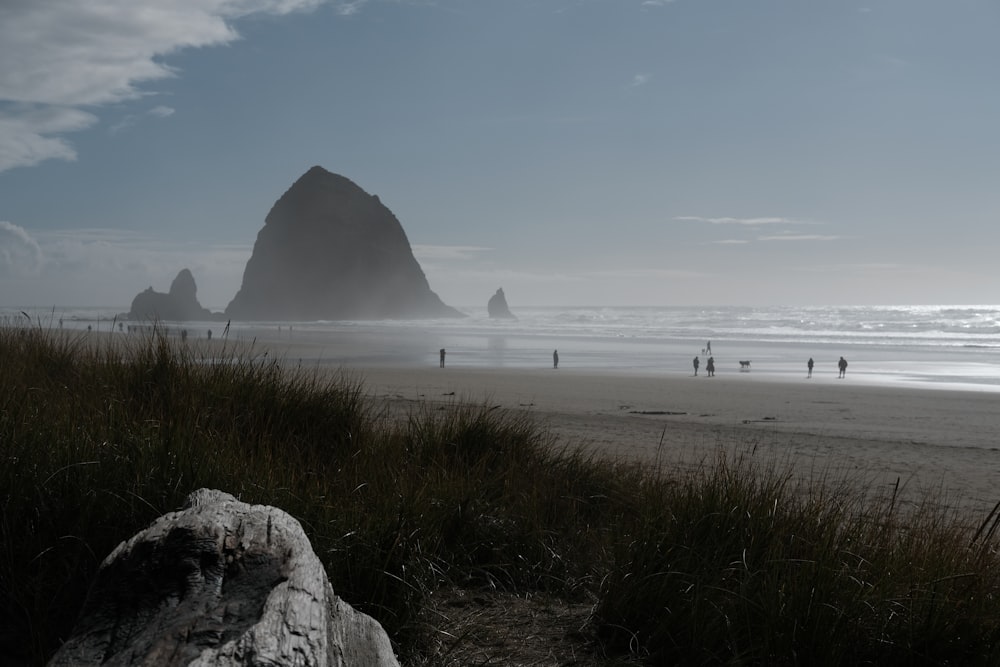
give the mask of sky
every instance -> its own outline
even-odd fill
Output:
[[[380,199],[398,217],[433,290],[450,306],[479,308],[501,286],[511,307],[551,305],[761,305],[1000,304],[1000,3],[984,0],[89,0],[0,0],[0,307],[126,307],[147,286],[165,292],[181,268],[192,270],[203,306],[222,311],[238,290],[253,243],[272,204],[314,164],[347,177]]]

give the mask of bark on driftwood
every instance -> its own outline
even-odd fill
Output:
[[[183,510],[160,517],[151,526],[117,547],[103,563],[72,635],[49,663],[56,666],[117,665],[315,665],[320,666],[363,665],[399,667],[386,633],[374,619],[353,609],[337,597],[299,522],[276,507],[248,505],[223,492],[203,489],[190,494]]]

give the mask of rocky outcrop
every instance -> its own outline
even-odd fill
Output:
[[[399,221],[378,197],[367,193],[349,179],[316,166],[299,178],[272,207],[258,236],[244,272],[241,288],[226,309],[226,315],[235,320],[393,319],[459,317],[463,314],[444,304],[430,288]]]
[[[202,307],[197,299],[197,287],[191,271],[186,268],[181,270],[172,283],[168,293],[155,292],[151,286],[133,299],[127,318],[131,320],[162,321],[182,321],[219,319],[210,311]]]
[[[74,631],[48,664],[56,666],[123,665],[247,665],[398,666],[387,635],[377,622],[338,599],[298,521],[276,507],[247,505],[220,491],[202,489],[190,495],[183,511],[163,515],[145,530],[118,546],[103,562]]]
[[[510,311],[502,288],[499,288],[495,294],[490,298],[487,305],[488,313],[491,318],[506,319],[517,319]]]

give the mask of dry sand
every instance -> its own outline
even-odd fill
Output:
[[[850,378],[822,377],[790,381],[754,377],[753,372],[712,377],[626,375],[558,369],[532,370],[357,367],[341,369],[363,383],[369,395],[394,407],[463,402],[528,411],[562,443],[588,448],[612,459],[650,463],[691,464],[715,455],[720,448],[735,450],[753,448],[758,456],[790,463],[804,479],[824,473],[890,489],[898,481],[911,501],[939,493],[944,502],[976,512],[989,511],[1000,499],[997,475],[1000,465],[996,434],[1000,425],[1000,395],[990,393],[852,384]]]

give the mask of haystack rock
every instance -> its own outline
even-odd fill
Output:
[[[143,531],[118,546],[101,565],[74,630],[50,662],[49,666],[146,665],[252,666],[297,665],[399,667],[387,634],[374,619],[353,609],[335,595],[325,571],[297,520],[275,507],[245,504],[220,491],[201,489],[190,495],[183,510],[162,516]]]
[[[186,268],[180,271],[172,283],[168,293],[155,292],[151,286],[136,296],[133,300],[127,317],[131,320],[164,321],[210,320],[219,318],[199,304],[197,297],[197,287],[191,271]]]
[[[506,319],[517,319],[510,311],[502,288],[499,288],[495,294],[490,298],[487,305],[488,313],[491,318]]]
[[[245,269],[241,288],[226,309],[226,315],[235,320],[292,320],[397,319],[463,317],[462,313],[444,304],[431,289],[398,219],[379,200],[348,179],[315,166],[298,179],[272,207],[259,234]]]

